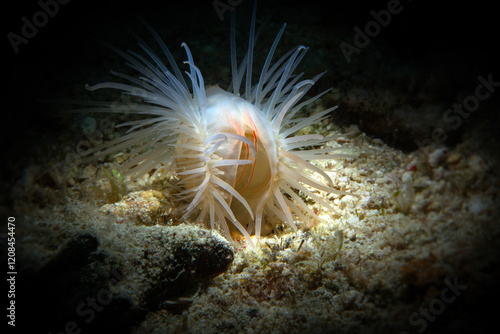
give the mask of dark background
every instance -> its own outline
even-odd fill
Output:
[[[41,9],[37,1],[25,1],[21,4],[10,3],[3,8],[3,41],[5,60],[3,124],[1,151],[6,160],[29,158],[39,148],[35,144],[45,140],[54,140],[65,125],[54,114],[53,105],[41,101],[65,98],[78,99],[66,88],[80,84],[98,82],[100,74],[108,72],[120,59],[95,40],[107,42],[124,49],[136,44],[131,32],[146,33],[136,17],[142,17],[160,32],[174,54],[185,59],[179,44],[186,40],[202,72],[213,70],[199,65],[205,63],[229,67],[229,49],[220,49],[220,59],[199,59],[199,47],[209,39],[227,40],[230,17],[229,11],[224,14],[225,20],[221,23],[212,1],[138,1],[102,2],[73,0],[59,7],[58,13],[25,45],[20,45],[19,53],[15,54],[7,38],[9,32],[20,34],[22,25],[21,19],[24,15],[32,22],[32,15]],[[442,66],[444,76],[449,75],[454,91],[472,92],[477,83],[476,76],[491,73],[497,78],[498,23],[496,11],[486,2],[440,2],[407,0],[400,2],[404,9],[400,14],[392,16],[391,23],[361,52],[368,54],[378,45],[391,48],[401,61],[429,63],[429,71]],[[342,40],[352,43],[354,25],[362,28],[371,19],[370,10],[379,10],[387,7],[387,1],[259,1],[257,18],[277,25],[287,21],[288,38],[294,26],[324,33],[332,30],[345,32],[335,42]],[[252,0],[242,0],[238,6],[238,26],[243,36],[247,30],[252,4]],[[396,147],[408,150],[417,148],[403,138],[389,143]],[[325,47],[333,59],[342,57],[338,44]],[[359,123],[356,118],[346,116],[346,123]],[[377,136],[376,130],[360,127],[369,134]],[[329,69],[329,64],[318,64],[319,68]],[[454,101],[446,100],[442,103],[449,106]],[[327,88],[331,83],[319,83]],[[230,81],[228,76],[220,80]],[[383,58],[380,62],[393,60]],[[246,44],[239,39],[239,45]],[[300,41],[307,45],[309,41]]]

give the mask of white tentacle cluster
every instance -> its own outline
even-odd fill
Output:
[[[301,102],[302,98],[323,74],[319,74],[310,79],[301,80],[303,73],[295,74],[295,70],[308,50],[305,46],[298,46],[273,62],[275,52],[286,26],[282,26],[271,47],[256,84],[252,83],[256,6],[254,6],[249,37],[249,46],[241,64],[237,64],[235,29],[235,16],[233,15],[230,35],[232,82],[227,91],[215,86],[205,87],[202,74],[196,66],[188,46],[182,43],[188,59],[184,63],[190,69],[183,75],[166,45],[152,28],[146,25],[162,50],[162,56],[155,53],[151,47],[139,39],[139,45],[145,54],[111,48],[125,59],[130,67],[137,72],[137,77],[115,72],[118,77],[127,80],[129,84],[107,82],[86,87],[90,90],[113,88],[143,99],[145,103],[132,106],[116,105],[105,102],[95,102],[92,111],[122,112],[127,110],[150,117],[122,124],[131,127],[126,134],[91,151],[99,156],[116,153],[124,149],[132,149],[137,155],[121,166],[131,176],[144,174],[162,164],[169,167],[180,179],[184,189],[177,194],[178,199],[186,202],[184,218],[192,217],[198,221],[209,221],[211,228],[223,230],[228,239],[236,231],[243,235],[251,245],[251,234],[260,237],[265,218],[274,215],[295,229],[294,218],[306,219],[304,214],[315,215],[298,194],[302,193],[328,209],[334,211],[328,202],[309,188],[331,193],[345,194],[334,189],[332,180],[324,171],[308,162],[317,159],[334,159],[347,156],[334,153],[338,149],[320,147],[335,138],[314,134],[293,136],[301,129],[325,119],[336,106],[305,118],[295,117],[300,109],[323,96],[327,91]],[[320,175],[325,182],[321,183],[310,177],[311,172]],[[240,88],[245,77],[244,93],[240,94]],[[167,58],[169,66],[162,62],[161,57]]]

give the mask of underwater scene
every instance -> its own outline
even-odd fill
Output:
[[[499,289],[500,86],[497,15],[492,5],[403,0],[363,1],[229,0],[142,2],[41,0],[6,6],[4,97],[0,179],[0,258],[5,269],[4,320],[8,333],[68,333],[466,333],[487,331],[495,321]]]

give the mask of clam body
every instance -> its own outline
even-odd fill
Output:
[[[142,98],[144,103],[132,105],[103,102],[96,102],[92,111],[131,112],[150,116],[143,119],[121,125],[131,127],[126,135],[98,147],[92,152],[101,157],[129,148],[136,156],[121,166],[124,172],[131,176],[144,174],[161,165],[173,172],[181,182],[182,188],[175,197],[184,205],[184,218],[207,223],[214,229],[222,230],[229,240],[235,232],[243,236],[252,245],[251,235],[260,236],[266,221],[282,221],[296,229],[294,220],[316,216],[302,199],[308,197],[328,210],[334,211],[328,202],[317,195],[317,191],[340,194],[344,193],[334,189],[331,178],[323,171],[308,161],[316,159],[334,159],[347,156],[334,153],[338,148],[325,147],[326,143],[334,138],[315,134],[296,136],[296,132],[327,117],[334,107],[304,118],[295,117],[302,107],[320,98],[326,91],[304,101],[300,100],[322,75],[300,81],[302,74],[293,73],[308,49],[299,45],[273,63],[274,53],[285,28],[284,24],[271,47],[257,83],[252,84],[255,13],[254,7],[249,40],[249,48],[239,68],[236,55],[234,20],[233,16],[231,32],[231,57],[232,81],[228,91],[216,86],[206,86],[200,70],[196,66],[187,44],[182,44],[186,51],[188,71],[183,75],[168,49],[155,31],[147,26],[158,43],[169,66],[142,40],[139,44],[145,55],[111,48],[125,59],[130,67],[138,72],[137,76],[115,73],[119,77],[128,80],[130,84],[107,82],[86,87],[90,90],[105,88],[119,89],[127,94]],[[245,76],[244,93],[239,92]],[[311,174],[316,174],[324,181],[318,181]]]

